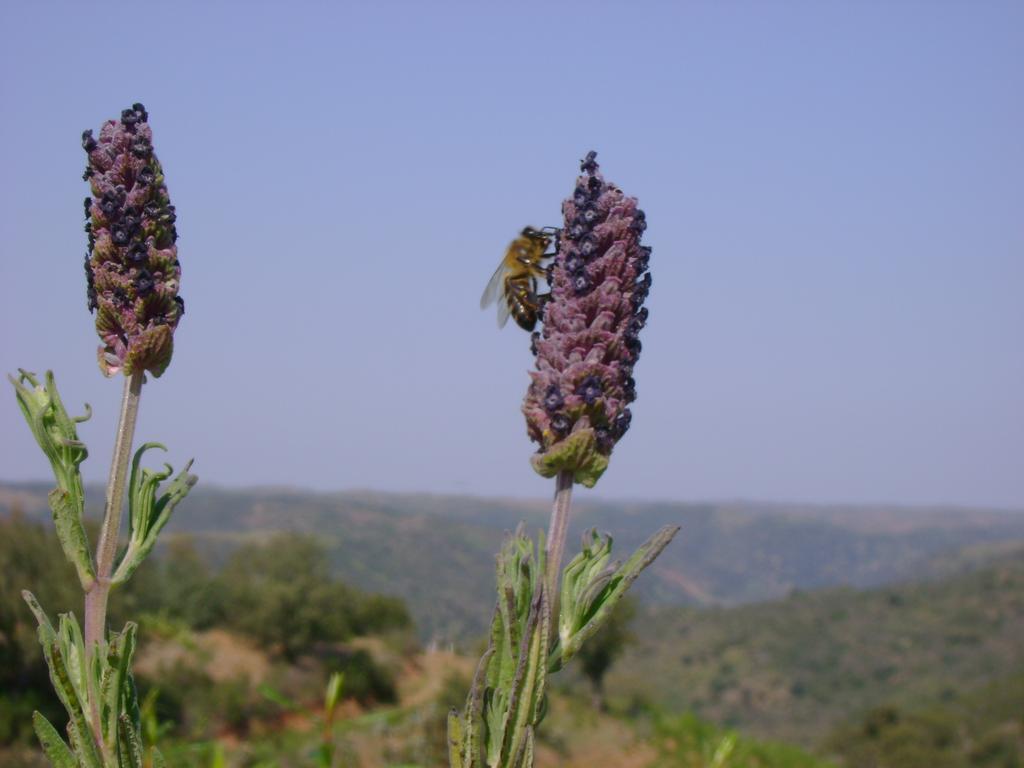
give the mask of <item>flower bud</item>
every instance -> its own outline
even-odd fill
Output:
[[[607,467],[614,446],[630,427],[632,416],[628,406],[637,398],[633,370],[641,349],[639,334],[647,321],[648,311],[643,305],[652,280],[646,271],[652,249],[639,244],[647,222],[635,198],[626,197],[616,186],[605,182],[599,170],[594,151],[585,157],[572,196],[563,203],[564,231],[551,271],[551,297],[545,307],[543,334],[532,341],[536,354],[536,366],[523,406],[530,438],[540,446],[532,466],[546,478],[570,470],[576,482],[592,487]]]
[[[111,376],[121,371],[128,375],[143,370],[159,377],[170,363],[173,351],[173,333],[184,311],[183,301],[177,296],[180,280],[174,207],[170,202],[161,164],[153,152],[152,135],[144,105],[137,103],[122,112],[120,120],[106,121],[95,139],[91,130],[83,133],[82,145],[89,157],[85,177],[90,183],[93,197],[86,199],[88,250],[86,262],[87,296],[90,311],[96,311],[96,330],[103,343],[99,350],[99,363],[104,375]]]

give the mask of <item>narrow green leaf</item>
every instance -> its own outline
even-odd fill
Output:
[[[520,747],[516,754],[509,763],[510,768],[533,768],[534,762],[534,728],[528,725],[525,728],[524,736]]]
[[[532,699],[530,703],[530,713],[529,722],[534,727],[540,724],[545,713],[547,670],[546,659],[549,648],[551,627],[551,608],[546,591],[541,586],[540,593],[540,624],[536,632],[536,646],[533,650],[534,660],[534,668],[533,673],[535,681],[532,687]]]
[[[78,440],[76,424],[89,418],[91,412],[86,405],[87,413],[84,417],[70,418],[67,414],[59,395],[52,372],[46,371],[44,385],[31,373],[19,368],[19,379],[8,376],[14,388],[19,407],[38,444],[50,463],[58,487],[70,494],[73,505],[81,512],[84,504],[84,495],[78,466],[89,456],[85,444]]]
[[[516,765],[521,758],[527,727],[537,724],[534,717],[538,710],[537,697],[543,694],[545,675],[547,624],[547,609],[543,586],[534,595],[530,613],[524,632],[515,682],[510,697],[508,710],[511,720],[505,756],[513,759],[511,765]]]
[[[160,443],[146,443],[135,453],[129,486],[129,505],[130,531],[129,544],[117,567],[111,583],[120,584],[127,580],[154,547],[159,534],[169,521],[174,508],[183,500],[198,481],[198,477],[188,472],[194,462],[190,461],[168,486],[166,491],[157,499],[156,495],[160,482],[170,476],[173,471],[172,467],[166,463],[164,472],[142,469],[139,473],[139,462],[145,450],[153,448],[165,449]]]
[[[325,709],[330,718],[339,700],[341,695],[344,677],[343,672],[333,672],[330,677],[325,693]]]
[[[462,720],[458,712],[454,708],[448,713],[447,724],[447,731],[449,762],[450,768],[465,768],[462,757],[465,745]]]
[[[45,633],[48,638],[56,639],[56,633],[45,612],[41,607],[34,595],[29,590],[23,590],[21,594],[37,621],[41,633]]]
[[[77,620],[73,614],[68,613],[59,615],[57,638],[68,676],[74,688],[78,699],[84,706],[89,697],[89,674],[83,636]]]
[[[84,710],[88,705],[87,699],[79,699],[72,683],[68,677],[67,670],[59,649],[54,648],[52,652],[51,667],[51,680],[60,697],[64,703],[70,719],[68,726],[70,740],[75,753],[86,768],[101,768],[101,760]]]
[[[83,729],[82,725],[73,721],[68,724],[67,729],[71,746],[78,759],[81,768],[103,768],[103,763],[98,755],[97,748],[93,740],[92,735],[87,726]]]
[[[137,731],[133,726],[128,716],[123,714],[119,719],[119,754],[122,762],[120,768],[143,768],[143,747]]]
[[[67,745],[59,734],[42,714],[37,711],[33,713],[33,722],[36,734],[47,757],[55,768],[78,768],[78,762]]]
[[[524,756],[521,766],[523,768],[533,768],[534,764],[534,727],[528,727],[525,745]]]
[[[595,597],[590,605],[584,606],[576,621],[578,627],[567,640],[561,644],[561,661],[562,667],[574,656],[585,641],[599,630],[615,606],[644,569],[650,565],[671,541],[679,530],[679,526],[665,526],[639,547],[633,555],[620,567],[606,584],[601,594]]]
[[[117,755],[115,768],[136,768],[132,759],[127,734],[122,734],[118,731],[114,741]]]
[[[475,768],[479,765],[480,745],[479,725],[484,703],[486,676],[488,667],[495,652],[495,648],[492,642],[485,651],[478,664],[467,698],[464,717],[464,737],[465,745],[463,752],[464,768]]]
[[[167,450],[166,446],[157,442],[147,442],[140,446],[134,454],[130,470],[128,490],[129,514],[129,541],[140,542],[144,539],[149,527],[155,502],[155,491],[161,481],[172,475],[173,469],[166,463],[164,473],[142,469],[140,475],[140,462],[146,451],[153,449]]]
[[[58,488],[48,493],[48,499],[57,535],[66,558],[75,568],[83,590],[88,592],[95,579],[95,575],[90,548],[82,520],[81,511],[68,491]]]
[[[107,739],[113,741],[119,732],[121,717],[127,717],[133,728],[138,729],[138,708],[130,668],[132,658],[135,650],[137,625],[130,621],[125,626],[124,630],[111,641],[107,654],[107,671],[102,689],[104,713],[104,730]]]
[[[23,590],[22,595],[38,622],[38,636],[49,671],[52,685],[68,714],[70,721],[68,728],[72,747],[75,753],[86,768],[100,768],[100,763],[85,714],[84,707],[88,706],[87,700],[79,696],[77,688],[71,679],[61,647],[62,642],[45,613],[32,593]],[[76,733],[88,735],[83,741]],[[65,633],[69,631],[62,626],[61,630]]]

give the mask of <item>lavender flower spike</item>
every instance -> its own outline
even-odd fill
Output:
[[[173,333],[184,311],[184,302],[178,295],[180,272],[176,246],[175,210],[169,199],[161,165],[153,151],[152,134],[144,105],[136,103],[122,112],[120,120],[109,120],[102,127],[97,141],[90,130],[84,131],[81,142],[89,158],[84,178],[90,182],[93,196],[85,199],[86,231],[89,240],[85,265],[89,311],[96,311],[96,329],[103,343],[99,350],[99,363],[104,375],[111,376],[121,371],[128,375],[146,370],[159,378],[170,362],[173,350]]]
[[[631,425],[629,405],[636,397],[633,369],[642,348],[638,337],[649,312],[643,307],[651,282],[647,268],[651,248],[639,245],[646,226],[644,212],[637,207],[637,201],[603,179],[592,151],[582,163],[573,197],[563,203],[564,226],[551,274],[551,298],[544,308],[542,337],[535,342],[537,361],[523,406],[530,438],[540,446],[531,463],[541,476],[552,477],[563,471],[571,472],[575,481],[591,488],[607,468],[611,451]]]

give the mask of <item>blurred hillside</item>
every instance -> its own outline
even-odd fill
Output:
[[[793,591],[783,599],[732,606],[641,605],[630,629],[634,642],[604,680],[609,712],[596,712],[579,670],[572,668],[554,680],[551,718],[542,730],[542,763],[547,766],[624,765],[639,768],[825,768],[1023,768],[1024,755],[1024,542],[1009,539],[970,544],[954,552],[919,561],[918,580],[861,590],[845,586]],[[148,726],[175,766],[214,766],[223,752],[227,766],[308,766],[318,738],[321,694],[328,673],[345,673],[345,702],[335,732],[345,765],[438,767],[444,763],[444,714],[465,695],[479,636],[466,635],[462,654],[419,646],[408,615],[431,609],[351,585],[329,574],[338,539],[277,532],[266,526],[252,535],[218,531],[178,536],[113,599],[110,616],[115,627],[130,616],[142,625],[135,674],[148,703]],[[60,720],[20,588],[31,587],[52,612],[80,607],[72,570],[63,561],[50,526],[17,514],[0,516],[0,765],[39,766],[29,725],[35,707]],[[409,516],[365,513],[402,531]],[[971,531],[934,517],[919,514],[934,530]],[[736,528],[741,534],[759,521],[756,513]],[[856,525],[823,524],[864,536]],[[780,518],[783,525],[806,523],[794,515]],[[412,529],[429,530],[427,512]],[[759,518],[762,524],[775,522],[774,512]],[[197,545],[219,553],[214,562]]]
[[[681,533],[636,587],[646,602],[667,605],[729,605],[782,598],[794,589],[809,590],[843,585],[864,588],[951,572],[951,562],[967,547],[1024,539],[1024,513],[974,509],[776,505],[737,502],[718,504],[588,502],[583,492],[574,508],[570,547],[585,528],[594,527],[614,535],[618,553],[625,555],[664,523],[682,525]],[[283,530],[312,534],[327,548],[333,575],[355,587],[405,598],[422,638],[447,643],[483,633],[491,605],[493,558],[504,530],[513,530],[521,519],[536,530],[546,526],[550,508],[546,503],[459,497],[365,493],[321,494],[278,490],[228,491],[199,485],[169,524],[167,540],[180,533],[194,534],[200,551],[213,563],[223,562],[235,547]],[[45,497],[49,486],[41,484],[0,484],[0,516],[17,504],[30,519],[49,520]],[[90,509],[97,515],[101,499],[99,489],[91,488]]]
[[[1024,671],[1024,543],[1015,548],[991,547],[986,567],[935,581],[894,585],[862,592],[847,588],[795,593],[783,600],[725,609],[653,608],[635,622],[637,642],[608,676],[607,684],[627,700],[636,699],[675,711],[691,711],[713,722],[735,726],[748,733],[812,745],[834,726],[879,706],[910,708],[939,705],[957,707],[965,692]],[[974,550],[968,562],[982,562],[981,550]]]
[[[329,734],[341,765],[364,768],[438,768],[446,763],[445,717],[451,707],[463,704],[476,658],[417,646],[401,601],[361,592],[328,576],[322,549],[313,538],[283,532],[261,544],[247,543],[214,572],[183,538],[173,544],[161,557],[146,563],[111,603],[111,622],[116,628],[129,616],[140,623],[140,645],[133,669],[142,699],[143,730],[148,743],[159,743],[171,767],[282,768],[311,766],[323,736],[322,690],[330,673],[343,674],[342,704]],[[818,768],[823,762],[793,746],[756,742],[689,717],[669,717],[655,712],[611,714],[593,711],[589,697],[565,691],[552,694],[548,719],[539,748],[539,766],[582,766],[609,764],[639,768],[656,765],[696,768],[717,755],[716,768]],[[49,527],[16,514],[0,518],[0,764],[12,768],[42,768],[45,764],[31,731],[31,712],[39,708],[59,727],[65,717],[53,694],[34,633],[34,623],[20,596],[21,587],[30,586],[44,604],[58,610],[78,607],[74,578]]]

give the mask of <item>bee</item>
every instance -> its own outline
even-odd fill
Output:
[[[541,309],[549,294],[538,294],[538,279],[547,279],[547,270],[544,263],[555,254],[546,252],[553,242],[557,253],[558,230],[550,227],[539,230],[532,227],[526,227],[509,245],[504,256],[490,280],[482,295],[480,305],[483,310],[496,300],[498,304],[498,326],[503,328],[510,314],[519,326],[528,332],[533,330],[537,322]]]

